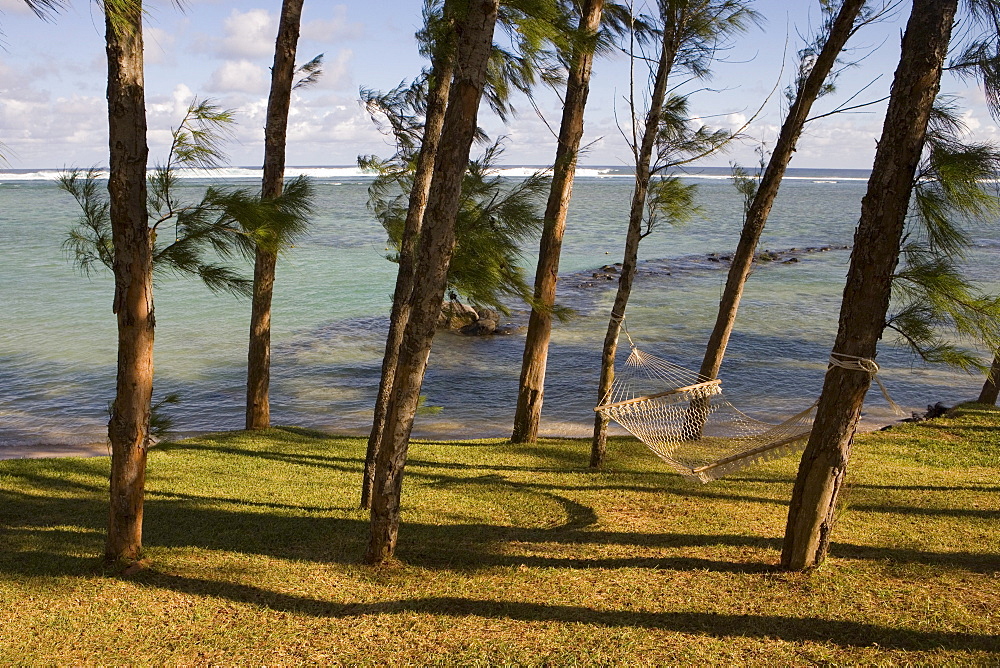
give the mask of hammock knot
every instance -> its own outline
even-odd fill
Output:
[[[832,352],[829,358],[829,365],[851,370],[857,370],[866,372],[873,376],[877,374],[880,369],[879,365],[873,359]]]
[[[833,352],[832,352],[828,360],[831,367],[838,367],[847,370],[861,371],[869,374],[871,380],[875,381],[884,397],[887,401],[894,412],[898,415],[904,415],[905,413],[901,408],[890,396],[886,388],[878,375],[880,368],[878,364],[873,359]]]

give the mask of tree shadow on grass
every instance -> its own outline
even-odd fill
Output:
[[[948,552],[934,552],[914,549],[860,545],[840,542],[834,542],[831,546],[831,555],[840,558],[883,561],[904,564],[920,564],[962,569],[971,572],[985,574],[1000,574],[1000,553],[979,553],[962,551]]]
[[[567,499],[546,494],[563,506],[565,521],[555,527],[529,527],[474,523],[454,524],[404,523],[400,530],[399,555],[411,564],[425,568],[473,572],[489,568],[534,565],[552,568],[611,568],[634,567],[709,570],[724,572],[761,572],[771,567],[762,563],[744,563],[661,554],[663,549],[716,545],[748,545],[773,549],[772,540],[749,537],[608,531],[595,528],[599,519],[592,507]],[[229,508],[208,505],[226,500],[170,494],[162,495],[150,494],[145,505],[144,544],[148,548],[194,548],[327,563],[355,564],[359,561],[369,538],[369,523],[363,515],[352,517],[323,515],[327,509],[274,504],[250,507],[241,501]],[[46,563],[24,559],[25,551],[59,554],[102,554],[107,508],[105,500],[96,494],[81,498],[49,497],[8,490],[0,491],[0,502],[7,511],[3,524],[8,539],[0,546],[0,572],[32,574],[59,572],[68,562]],[[520,554],[535,551],[544,552],[544,545],[581,546],[568,555]],[[632,554],[622,556],[623,546]],[[80,574],[72,569],[64,574]]]
[[[634,628],[667,631],[719,638],[743,637],[781,640],[788,642],[820,642],[845,647],[876,647],[880,650],[1000,652],[1000,638],[994,635],[895,628],[854,621],[777,615],[740,615],[699,612],[655,612],[616,610],[597,610],[591,607],[547,604],[509,600],[481,600],[459,597],[430,597],[369,603],[337,603],[268,590],[248,585],[170,575],[150,570],[136,576],[135,581],[144,586],[160,588],[191,595],[218,597],[235,602],[261,606],[277,611],[318,617],[347,619],[373,615],[389,615],[415,613],[460,618],[476,617],[531,622],[583,624],[607,628]]]
[[[239,457],[255,458],[310,467],[318,467],[347,472],[360,471],[361,461],[355,457],[346,457],[314,454],[306,454],[299,452],[289,453],[278,450],[268,451],[233,446],[207,445],[195,442],[186,442],[157,446],[164,452],[175,451],[214,453]]]
[[[210,445],[194,441],[161,444],[157,449],[165,452],[176,451],[208,452],[234,456],[256,458],[311,467],[319,467],[348,472],[361,472],[364,460],[361,456],[351,457],[304,453],[300,451],[286,452],[279,450],[267,450],[231,445]],[[548,466],[518,466],[514,465],[450,462],[435,460],[426,460],[411,456],[407,458],[406,465],[407,471],[428,469],[512,472],[547,473],[592,473],[584,464],[570,460],[566,463],[576,464],[575,469],[564,464]],[[553,450],[548,458],[560,460],[558,451]],[[331,438],[324,435],[323,440]],[[467,445],[455,447],[473,447]]]
[[[910,515],[967,518],[990,520],[1000,519],[1000,510],[991,510],[971,508],[944,508],[886,505],[873,505],[856,503],[850,505],[850,510],[859,512]]]
[[[573,569],[594,568],[645,568],[753,573],[772,571],[773,565],[760,560],[776,556],[781,539],[731,534],[650,533],[594,529],[593,510],[581,505],[568,510],[565,524],[550,528],[506,526],[479,523],[453,524],[404,523],[400,531],[399,556],[414,566],[432,569],[475,572],[488,568],[530,566]],[[363,517],[325,517],[292,507],[270,512],[215,508],[184,500],[150,499],[146,506],[144,541],[147,548],[196,548],[326,563],[356,564],[368,540],[369,524]],[[49,498],[4,491],[0,498],[11,519],[4,522],[6,539],[0,547],[0,572],[31,574],[81,574],[73,560],[65,561],[66,555],[102,554],[107,507],[101,499]],[[982,573],[998,572],[998,555],[963,552],[938,552],[834,543],[831,548],[832,557],[903,563],[918,563]],[[663,552],[712,546],[751,548],[750,561],[737,561]],[[24,559],[25,550],[61,555],[53,564]],[[580,546],[570,554],[545,555],[545,545]],[[621,556],[623,547],[631,553]]]
[[[868,483],[852,482],[849,487],[859,489],[868,489],[898,491],[919,491],[942,492],[971,492],[1000,493],[1000,486],[968,485],[947,486],[943,485],[888,485]]]

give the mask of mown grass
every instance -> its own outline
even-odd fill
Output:
[[[863,436],[855,444],[848,489],[828,562],[813,574],[786,574],[775,570],[797,458],[773,462],[703,487],[675,475],[632,439],[613,440],[606,470],[587,470],[588,443],[550,439],[530,448],[497,441],[412,443],[407,470],[397,566],[373,568],[358,563],[367,539],[367,515],[356,508],[364,442],[288,427],[260,435],[221,434],[158,446],[150,454],[144,540],[150,567],[127,577],[101,568],[106,511],[107,458],[0,461],[0,664],[538,664],[742,665],[893,664],[997,665],[1000,661],[1000,580],[1000,411],[971,406],[948,418]]]

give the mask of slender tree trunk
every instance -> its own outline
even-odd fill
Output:
[[[938,91],[958,0],[915,0],[903,39],[900,63],[896,71],[887,112],[859,222],[839,320],[839,329],[833,351],[838,354],[874,359],[885,322],[914,176],[921,154],[930,112]],[[838,497],[843,485],[857,422],[871,378],[865,373],[833,366],[827,372],[814,426],[799,469],[791,500],[781,560],[783,569],[801,570],[819,566],[828,551]]]
[[[538,262],[535,275],[534,298],[536,302],[530,314],[522,363],[517,406],[511,440],[516,443],[531,443],[537,440],[544,394],[544,385],[548,349],[552,325],[552,310],[555,303],[561,248],[584,125],[584,112],[587,100],[593,59],[593,47],[588,45],[576,51],[570,68],[551,186],[544,217]],[[582,10],[580,29],[590,37],[599,30],[604,0],[586,0]]]
[[[249,430],[263,430],[270,427],[269,383],[270,379],[270,349],[271,309],[276,268],[276,254],[258,247],[255,251],[254,274],[252,293],[248,362],[245,427]]]
[[[707,378],[717,378],[734,324],[744,287],[752,269],[755,252],[773,204],[777,196],[781,181],[796,149],[796,144],[812,107],[837,59],[854,30],[855,22],[866,0],[844,0],[823,46],[789,110],[748,211],[741,235],[730,266],[726,285],[721,298],[719,311],[700,370],[701,375]]]
[[[994,357],[991,369],[982,389],[977,402],[982,404],[995,405],[998,398],[998,385],[1000,385],[1000,351]]]
[[[278,198],[283,192],[287,124],[303,0],[283,0],[276,43],[266,121],[262,192],[262,198],[269,199]],[[270,378],[270,342],[272,299],[277,256],[276,250],[256,247],[255,261],[248,359],[246,407],[246,430],[262,430],[270,427],[269,384]]]
[[[396,371],[404,331],[409,318],[409,301],[414,281],[414,257],[426,207],[454,69],[454,53],[452,47],[446,45],[435,58],[432,68],[422,142],[415,169],[400,248],[398,270],[378,392],[374,409],[373,422],[367,446],[360,506],[364,509],[370,509],[372,488],[374,484],[376,459],[384,431],[387,409],[393,386],[392,382]]]
[[[106,8],[106,46],[108,65],[109,164],[110,172],[108,185],[114,249],[115,296],[113,309],[118,318],[118,362],[115,400],[112,406],[108,431],[112,452],[109,525],[105,553],[107,562],[138,559],[141,555],[144,485],[153,377],[153,350],[155,321],[153,305],[152,254],[146,207],[146,165],[148,156],[144,97],[142,18],[141,3],[132,9],[117,10]]]
[[[454,80],[451,89],[414,270],[421,280],[413,286],[410,303],[410,317],[405,330],[388,409],[384,435],[378,453],[372,503],[371,536],[365,559],[369,563],[381,563],[393,558],[398,533],[401,487],[409,440],[418,403],[419,394],[446,285],[448,269],[455,242],[455,222],[460,201],[462,181],[468,166],[469,154],[477,125],[477,116],[484,85],[498,10],[498,0],[469,0],[457,23],[457,49]]]
[[[634,280],[638,256],[638,247],[643,235],[643,222],[649,183],[651,179],[650,165],[666,97],[667,84],[672,67],[680,47],[678,26],[668,23],[664,28],[660,54],[639,148],[635,153],[635,185],[631,206],[622,268],[602,352],[601,369],[597,401],[601,404],[607,396],[614,379],[617,348],[621,325]],[[596,412],[590,462],[590,466],[594,468],[602,466],[605,458],[608,420],[601,412]]]

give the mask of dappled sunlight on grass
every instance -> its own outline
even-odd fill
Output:
[[[0,546],[0,658],[5,663],[429,663],[623,663],[628,664],[995,663],[1000,655],[995,601],[1000,599],[1000,413],[974,408],[958,416],[859,437],[829,560],[817,573],[787,574],[776,571],[796,458],[772,462],[705,486],[676,475],[632,439],[612,438],[606,469],[589,470],[587,441],[546,439],[530,447],[494,440],[460,442],[413,441],[407,466],[397,564],[377,569],[359,564],[368,536],[368,515],[357,508],[365,440],[288,427],[260,433],[225,432],[157,446],[150,452],[144,530],[147,568],[125,577],[101,566],[106,516],[107,458],[0,461],[3,542]]]

